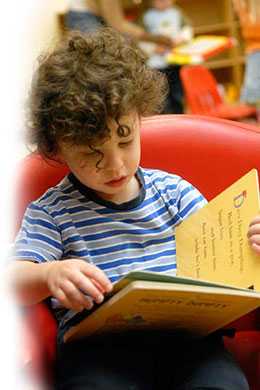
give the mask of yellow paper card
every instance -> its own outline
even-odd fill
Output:
[[[212,200],[203,208],[191,216],[179,225],[176,230],[177,275],[207,280],[214,282],[219,282],[237,287],[250,288],[260,291],[260,257],[250,248],[247,237],[248,226],[252,219],[260,212],[259,197],[259,188],[257,170],[253,169],[248,173]]]

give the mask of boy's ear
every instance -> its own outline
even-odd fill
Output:
[[[56,152],[54,159],[55,158],[56,161],[61,164],[66,165],[66,162],[60,149]]]
[[[56,154],[55,156],[55,160],[59,163],[63,165],[67,165],[66,161],[64,159],[61,154]]]
[[[66,163],[64,159],[57,155],[56,154],[55,159],[59,164],[66,165]]]

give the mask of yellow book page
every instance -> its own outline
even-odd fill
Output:
[[[84,319],[77,325],[69,329],[64,338],[64,342],[87,336],[120,331],[154,329],[167,329],[189,333],[198,336],[206,335],[215,330],[220,328],[252,310],[260,306],[260,295],[254,292],[214,287],[196,286],[191,285],[142,281],[136,281],[129,284],[101,306],[93,313]]]
[[[260,256],[256,254],[250,247],[247,238],[248,226],[254,216],[258,215],[260,210],[259,201],[259,188],[257,170],[253,169],[207,204],[204,208],[200,210],[181,223],[176,229],[177,276],[182,276],[196,278],[215,282],[219,282],[237,287],[247,288],[252,287],[256,290],[260,291]]]

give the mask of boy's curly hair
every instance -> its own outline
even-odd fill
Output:
[[[74,144],[85,144],[93,145],[108,136],[110,131],[107,126],[108,119],[115,119],[122,131],[122,127],[119,121],[121,116],[127,115],[135,109],[140,116],[147,116],[160,111],[167,92],[167,82],[162,74],[147,67],[145,63],[145,57],[132,41],[110,28],[105,28],[93,33],[84,34],[77,32],[71,34],[51,53],[41,58],[38,69],[33,80],[29,103],[29,141],[36,146],[38,151],[47,158],[53,158],[58,150],[58,142],[62,140]]]

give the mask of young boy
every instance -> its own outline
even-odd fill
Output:
[[[41,60],[32,88],[31,97],[31,137],[41,154],[65,163],[69,166],[71,173],[28,207],[15,246],[16,262],[13,269],[13,279],[20,302],[28,304],[37,302],[52,296],[52,304],[59,323],[56,389],[97,389],[102,390],[151,389],[195,389],[244,390],[249,388],[244,375],[223,346],[221,335],[215,334],[198,341],[182,337],[171,332],[130,332],[83,339],[78,342],[62,343],[63,332],[70,327],[76,313],[102,302],[106,293],[112,290],[112,283],[133,270],[149,270],[175,275],[176,269],[174,228],[186,217],[205,204],[205,199],[193,186],[178,176],[151,169],[143,169],[139,166],[140,154],[140,117],[156,112],[161,106],[166,90],[164,76],[145,66],[145,58],[131,42],[113,30],[105,29],[85,36],[78,34],[70,36],[51,53]],[[260,221],[256,218],[250,229],[252,244],[259,245]]]

